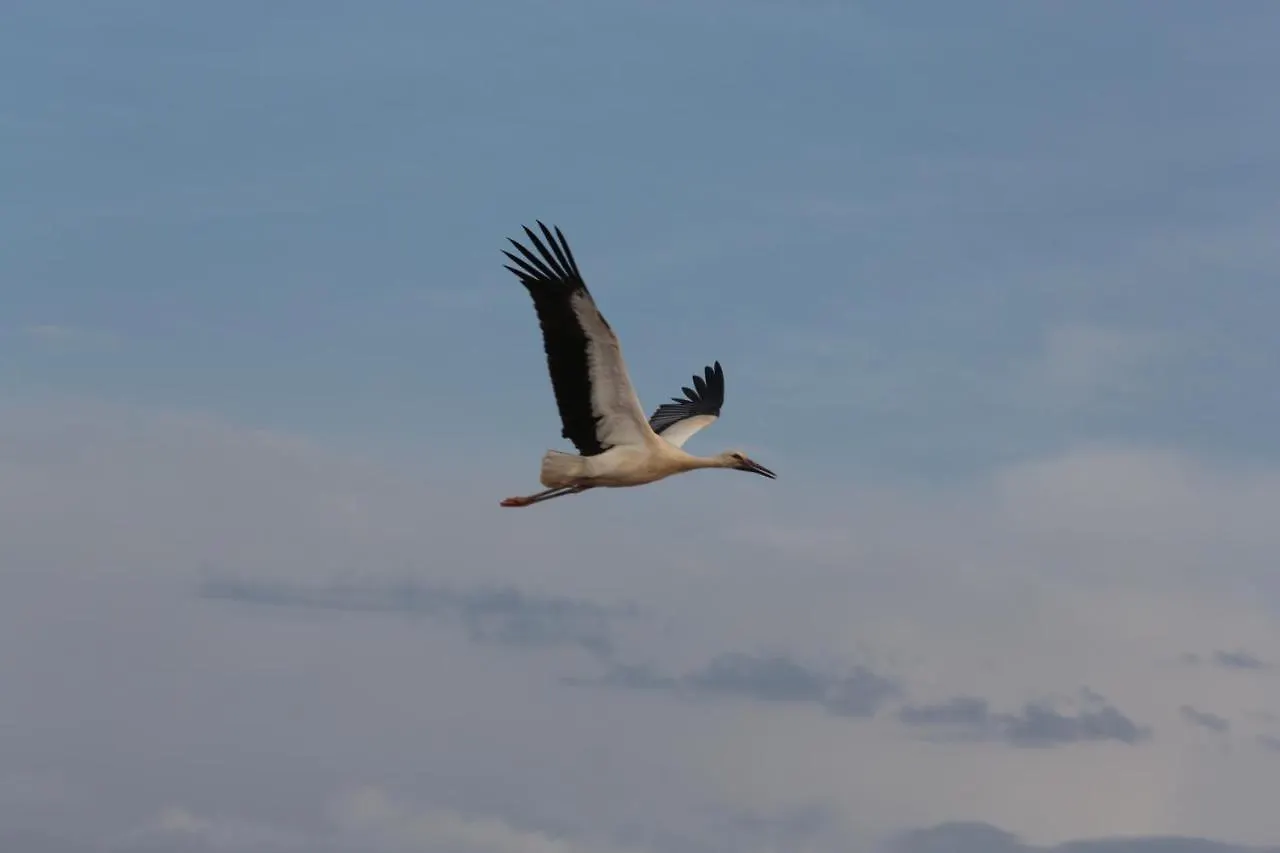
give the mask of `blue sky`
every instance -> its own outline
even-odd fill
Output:
[[[3,100],[6,177],[4,292],[9,307],[3,378],[10,395],[54,390],[200,408],[294,429],[378,439],[516,441],[554,430],[528,307],[499,262],[504,238],[538,217],[566,228],[605,309],[621,328],[644,400],[660,401],[712,358],[726,363],[739,440],[834,456],[844,475],[863,467],[930,472],[1038,451],[1081,437],[1155,439],[1211,452],[1274,455],[1276,345],[1270,319],[1280,306],[1270,228],[1279,177],[1273,155],[1280,117],[1269,91],[1274,10],[1246,2],[1208,15],[1193,4],[1045,7],[1015,3],[949,4],[589,4],[429,7],[418,4],[74,4],[22,3],[2,45],[5,76],[25,81]],[[1097,329],[1146,354],[1099,362],[1083,404],[1051,413],[1013,374],[1035,370],[1055,329]],[[85,333],[80,348],[21,331],[48,325]],[[809,407],[803,443],[787,431],[791,411]],[[502,414],[517,407],[539,418],[510,433]],[[1083,340],[1063,358],[1109,359]]]
[[[130,845],[152,830],[223,850],[268,824],[314,850],[371,822],[406,845],[467,837],[481,853],[528,847],[524,832],[648,853],[756,844],[751,832],[804,832],[815,848],[947,820],[985,820],[1038,844],[1119,832],[1205,834],[1241,843],[1280,840],[1280,824],[1249,794],[1280,782],[1272,742],[1280,697],[1267,673],[1174,665],[1184,653],[1243,650],[1271,662],[1280,633],[1273,510],[1279,491],[1280,145],[1280,9],[1270,3],[752,2],[311,3],[11,2],[0,35],[0,297],[0,392],[5,402],[0,578],[15,609],[12,643],[76,635],[93,647],[138,651],[123,624],[161,610],[151,636],[183,635],[118,707],[121,719],[167,695],[163,673],[191,669],[229,690],[259,685],[227,719],[255,721],[296,701],[259,681],[262,658],[314,703],[336,707],[273,773],[307,779],[346,804],[307,825],[314,804],[228,795],[258,764],[229,758],[223,788],[192,776],[201,759],[149,765],[114,805],[29,804],[33,778],[64,792],[58,740],[12,748],[16,783],[0,776],[0,811],[38,830],[105,820]],[[728,374],[724,418],[689,449],[751,448],[781,479],[732,485],[714,475],[522,515],[494,513],[497,499],[535,487],[539,454],[562,444],[532,308],[499,252],[535,218],[562,226],[604,313],[620,333],[641,399],[653,408],[716,358]],[[861,667],[902,686],[898,719],[978,693],[993,709],[963,723],[994,775],[989,796],[963,793],[964,759],[882,726],[830,747],[821,701],[776,721],[771,710],[682,704],[725,654],[759,652]],[[463,590],[439,611],[473,626],[479,584],[522,588],[515,638],[547,617],[535,595],[565,596],[587,608],[638,600],[680,630],[614,626],[622,659],[572,664],[462,631],[413,665],[399,623],[328,617],[335,577],[377,590],[404,577]],[[519,810],[485,779],[520,733],[496,716],[468,720],[459,746],[402,755],[370,734],[368,756],[339,743],[376,723],[418,742],[412,714],[387,718],[334,693],[347,677],[420,708],[436,700],[401,687],[401,665],[450,681],[456,698],[423,715],[447,729],[476,702],[529,703],[542,744],[589,780],[598,753],[629,779],[590,794],[601,821],[575,825],[572,791]],[[1023,752],[1006,737],[1041,692],[1076,696],[1085,685],[1156,734],[1114,759],[1069,741],[1034,761],[1043,786],[1027,793]],[[205,569],[294,584],[286,598],[320,621],[252,609],[191,592]],[[927,791],[877,778],[878,791],[820,764],[843,748],[939,781]],[[210,725],[193,704],[173,743],[103,721],[85,735],[155,756]],[[647,756],[550,719],[568,714],[654,727]],[[1101,771],[1140,794],[1124,808],[1086,807],[1086,778]],[[647,661],[661,690],[569,690],[558,676],[641,684],[630,666]],[[1231,758],[1192,727],[1205,713],[1230,720]],[[23,707],[38,720],[75,689],[52,686]],[[57,615],[90,588],[120,609]],[[637,837],[633,798],[671,809]],[[407,782],[423,761],[456,769],[434,785]],[[508,827],[481,841],[466,828],[477,813]],[[767,732],[759,781],[739,758]],[[35,650],[4,677],[49,671]],[[678,792],[655,793],[673,767],[686,774]],[[562,544],[589,523],[598,530],[566,556]],[[293,629],[333,656],[319,664]],[[779,671],[760,665],[759,699]]]

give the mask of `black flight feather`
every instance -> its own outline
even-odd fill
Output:
[[[509,239],[522,258],[504,250],[503,254],[516,265],[503,265],[518,277],[531,295],[542,333],[548,368],[562,424],[562,437],[571,441],[582,456],[598,455],[610,448],[601,444],[597,434],[597,413],[592,409],[587,337],[573,308],[574,296],[580,294],[590,301],[590,295],[566,240],[558,227],[553,233],[538,220],[546,244],[527,226],[523,230],[537,251],[537,255],[513,239]]]
[[[705,378],[694,375],[692,379],[694,388],[682,387],[687,399],[676,397],[671,398],[673,402],[660,405],[649,418],[650,428],[659,434],[676,423],[695,416],[702,415],[719,416],[724,400],[724,375],[720,364],[717,360],[714,365],[704,368]]]

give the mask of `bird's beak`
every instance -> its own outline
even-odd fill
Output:
[[[756,473],[771,479],[776,479],[776,474],[772,471],[764,466],[749,459],[745,459],[738,468],[741,470]]]

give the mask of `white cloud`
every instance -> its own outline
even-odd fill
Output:
[[[714,845],[709,806],[759,816],[825,805],[836,828],[865,837],[948,819],[986,819],[1038,844],[1096,835],[1179,832],[1258,842],[1280,834],[1270,795],[1280,781],[1280,764],[1255,738],[1280,731],[1256,711],[1280,708],[1280,680],[1268,671],[1180,664],[1186,650],[1245,649],[1261,654],[1280,644],[1275,585],[1266,586],[1280,543],[1268,509],[1280,504],[1280,474],[1140,447],[1084,447],[945,487],[863,486],[779,480],[774,489],[731,489],[709,476],[512,512],[495,506],[511,482],[445,458],[391,470],[304,441],[188,416],[75,404],[5,408],[0,419],[0,646],[0,681],[24,685],[7,708],[21,739],[0,737],[13,778],[34,778],[51,764],[80,782],[37,810],[0,785],[0,814],[8,823],[60,809],[60,824],[91,832],[130,832],[128,814],[161,815],[149,830],[235,843],[254,826],[295,827],[264,838],[327,837],[360,829],[390,844],[564,851]],[[243,577],[319,586],[336,581],[516,586],[530,594],[641,604],[651,617],[614,624],[619,658],[677,673],[696,670],[720,652],[786,652],[822,671],[843,672],[857,663],[902,681],[914,705],[976,694],[1001,712],[1091,687],[1140,724],[1153,726],[1151,741],[1026,750],[997,745],[924,742],[885,713],[873,720],[832,717],[815,708],[733,701],[682,702],[658,693],[564,688],[559,676],[600,674],[598,664],[578,650],[477,644],[441,621],[310,608],[256,608],[196,596],[202,564]],[[1187,704],[1233,720],[1228,752],[1209,744],[1181,719]],[[334,790],[354,789],[334,813],[316,813]]]
[[[167,807],[141,827],[126,834],[114,845],[114,849],[153,849],[175,845],[182,849],[196,849],[213,853],[289,853],[308,849],[305,835],[264,824],[226,817],[212,818],[200,815],[182,807]]]
[[[367,786],[347,794],[338,800],[333,813],[339,825],[358,838],[367,838],[389,849],[432,851],[447,850],[459,853],[643,853],[639,848],[618,846],[598,840],[581,842],[537,830],[517,828],[498,816],[469,816],[441,809],[415,809],[393,800],[384,790]]]
[[[1005,707],[1087,685],[1156,733],[1147,746],[1071,750],[1055,756],[976,753],[966,747],[904,745],[883,728],[872,735],[819,721],[786,737],[776,731],[780,723],[745,716],[725,737],[716,759],[733,763],[728,795],[765,806],[783,795],[768,779],[787,778],[791,797],[841,790],[846,815],[860,808],[911,823],[942,813],[954,819],[984,818],[1041,843],[1112,833],[1200,832],[1254,842],[1274,839],[1280,830],[1259,799],[1280,777],[1280,768],[1250,747],[1247,733],[1229,755],[1209,750],[1180,730],[1179,705],[1207,701],[1228,718],[1280,703],[1280,686],[1271,678],[1240,679],[1219,668],[1190,673],[1171,662],[1186,648],[1274,648],[1280,641],[1274,568],[1280,537],[1268,510],[1280,499],[1279,472],[1226,467],[1169,451],[1085,446],[1064,454],[995,471],[988,479],[913,497],[868,489],[776,509],[773,521],[744,524],[739,534],[775,554],[777,576],[735,570],[733,588],[750,587],[756,604],[744,613],[728,600],[720,605],[741,620],[785,635],[788,646],[886,650],[919,701],[941,702],[958,695],[979,695]],[[758,744],[751,756],[778,770],[767,778],[751,776],[734,743]],[[967,753],[982,764],[983,785],[974,787]],[[852,765],[878,767],[870,777],[854,777]]]

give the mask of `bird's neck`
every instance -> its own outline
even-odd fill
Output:
[[[686,458],[682,462],[684,466],[687,470],[718,468],[725,468],[730,467],[729,463],[718,456],[707,457],[685,454]]]

